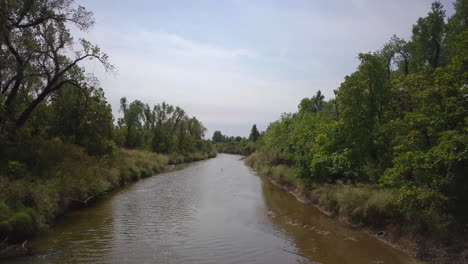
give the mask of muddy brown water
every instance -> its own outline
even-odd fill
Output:
[[[142,180],[107,197],[87,208],[72,211],[61,217],[53,228],[43,233],[30,242],[35,247],[35,253],[30,256],[0,261],[7,263],[166,263],[324,263],[337,264],[350,263],[355,264],[371,263],[375,264],[394,263],[420,263],[404,253],[361,231],[328,217],[315,208],[299,202],[290,194],[255,175],[236,155],[221,154],[216,158],[192,164],[181,170],[162,174]]]

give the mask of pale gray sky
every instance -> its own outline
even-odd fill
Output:
[[[199,1],[103,0],[99,1],[79,0],[79,4],[94,12],[96,26],[84,36],[105,50],[118,70],[116,75],[104,74],[98,65],[91,64],[86,67],[98,76],[116,115],[120,98],[125,96],[130,100],[136,99],[152,104],[164,101],[181,107],[202,121],[209,130],[206,136],[211,137],[214,130],[220,130],[226,135],[247,136],[253,123],[263,130],[282,113],[296,111],[301,98],[313,96],[319,88],[328,99],[346,76],[357,68],[357,53],[378,50],[394,34],[407,39],[417,18],[427,14],[432,1],[428,0],[311,0],[271,1],[261,0]],[[453,12],[452,1],[442,1],[449,15]]]

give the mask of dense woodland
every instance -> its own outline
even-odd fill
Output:
[[[360,63],[355,72],[349,75],[335,91],[335,98],[326,100],[319,90],[312,98],[305,98],[300,102],[297,113],[284,113],[278,121],[272,122],[260,140],[256,163],[262,163],[266,174],[277,174],[287,180],[288,176],[282,174],[281,170],[292,169],[293,176],[288,180],[304,186],[308,191],[318,184],[326,184],[329,193],[319,189],[311,195],[323,200],[319,204],[327,204],[326,208],[337,213],[347,211],[349,215],[360,214],[359,221],[381,215],[383,224],[388,220],[401,223],[423,233],[437,231],[451,237],[449,230],[467,231],[468,217],[468,15],[468,0],[458,0],[454,3],[455,13],[448,18],[440,2],[434,2],[428,15],[418,19],[412,28],[412,36],[407,40],[394,36],[378,51],[358,54]],[[353,187],[363,183],[367,184],[368,193]],[[326,183],[345,183],[341,195],[338,187]],[[334,205],[330,201],[340,204],[355,202],[346,208]],[[367,210],[375,203],[377,212]],[[379,192],[386,195],[380,197],[371,193]]]
[[[87,31],[95,24],[91,13],[71,0],[0,0],[0,239],[8,236],[11,241],[19,241],[41,229],[69,207],[82,204],[115,187],[162,170],[168,165],[216,156],[216,150],[247,155],[256,150],[248,162],[260,171],[301,187],[329,210],[358,217],[361,222],[384,225],[391,221],[404,223],[415,232],[446,235],[438,238],[448,241],[460,237],[449,234],[467,234],[468,219],[468,0],[456,0],[455,13],[448,18],[440,2],[434,2],[430,12],[413,25],[411,37],[407,40],[394,36],[378,51],[359,54],[360,64],[335,91],[335,98],[326,100],[319,90],[313,97],[301,100],[297,113],[285,113],[261,135],[254,124],[249,138],[228,137],[216,130],[211,141],[204,140],[205,129],[202,123],[179,107],[163,103],[151,105],[138,100],[129,103],[125,97],[120,100],[120,117],[115,119],[97,78],[84,70],[83,61],[93,60],[111,73],[115,69],[108,57],[99,47],[83,39],[75,39],[70,28]],[[454,243],[462,246],[466,241]]]
[[[121,117],[116,120],[97,78],[85,70],[83,63],[88,60],[94,61],[112,74],[116,68],[109,62],[109,57],[98,47],[83,39],[75,39],[70,28],[87,32],[94,24],[91,12],[69,0],[48,0],[40,1],[18,0],[1,0],[0,5],[0,240],[18,241],[51,223],[56,216],[71,206],[85,204],[90,200],[115,187],[162,170],[169,164],[188,162],[215,156],[217,151],[211,142],[203,139],[206,130],[201,122],[194,117],[189,117],[183,109],[164,103],[152,106],[137,100],[130,102],[122,97],[119,110]]]

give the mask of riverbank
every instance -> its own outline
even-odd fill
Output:
[[[374,185],[362,184],[316,184],[304,181],[296,177],[296,173],[293,167],[282,165],[271,165],[264,161],[259,153],[255,153],[245,158],[245,163],[257,172],[260,176],[264,177],[274,184],[282,188],[294,196],[297,200],[314,206],[330,217],[340,220],[360,229],[396,248],[400,249],[420,260],[430,263],[444,264],[455,263],[465,263],[468,258],[468,247],[461,236],[447,231],[444,237],[436,237],[432,234],[417,232],[413,229],[413,223],[408,222],[404,215],[398,208],[400,194],[398,190],[384,189]]]
[[[314,208],[300,202],[286,192],[254,174],[237,155],[220,154],[215,158],[176,167],[177,172],[170,172],[147,178],[112,192],[85,208],[70,211],[58,218],[53,227],[28,241],[33,248],[32,255],[6,260],[12,264],[63,264],[72,261],[78,263],[111,263],[120,264],[153,262],[174,263],[295,263],[359,264],[364,263],[384,263],[421,264],[406,254],[374,239],[363,232],[326,216]]]
[[[28,142],[22,150],[22,160],[27,160],[30,165],[28,170],[22,163],[14,161],[8,163],[8,175],[0,175],[0,229],[0,257],[20,255],[27,253],[29,249],[26,240],[53,225],[55,219],[71,208],[82,207],[87,205],[110,191],[135,181],[173,168],[175,164],[185,163],[204,159],[216,156],[216,152],[208,153],[199,152],[182,155],[165,155],[139,150],[116,149],[111,155],[101,156],[90,156],[79,146],[67,144],[52,140]]]

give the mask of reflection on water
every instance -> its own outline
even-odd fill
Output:
[[[163,174],[141,181],[88,208],[71,212],[62,217],[55,226],[33,241],[37,253],[32,256],[8,260],[7,263],[285,263],[417,263],[411,258],[364,233],[335,220],[329,218],[313,208],[297,201],[290,195],[256,176],[234,155],[220,155],[214,159],[195,163],[182,170]]]
[[[297,202],[295,198],[277,186],[265,182],[262,186],[267,212],[271,216],[272,222],[286,234],[292,238],[294,242],[299,254],[311,260],[321,263],[419,263],[411,259],[405,254],[395,249],[391,248],[387,245],[363,232],[353,228],[348,225],[330,218],[315,208],[305,204]]]

